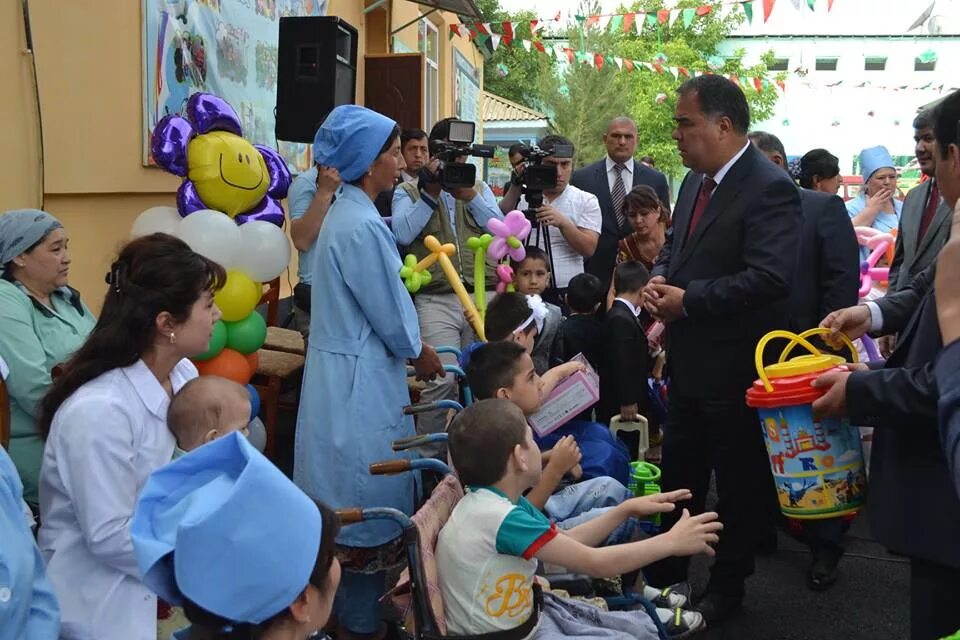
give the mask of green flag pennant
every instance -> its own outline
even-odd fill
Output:
[[[753,19],[753,0],[749,0],[741,3],[741,7],[742,7],[747,19],[748,23],[752,23]]]
[[[616,15],[611,17],[610,21],[608,25],[608,29],[614,32],[619,32],[623,30],[624,16],[622,15]]]
[[[683,9],[682,14],[684,26],[688,28],[690,27],[693,21],[696,14],[696,9],[692,8]]]
[[[656,26],[658,23],[658,18],[656,12],[646,13],[646,21],[647,25],[652,26]]]
[[[473,40],[478,48],[482,48],[486,46],[487,41],[491,38],[489,35],[478,32]]]
[[[807,0],[807,5],[811,11],[815,11],[815,4],[816,0]]]

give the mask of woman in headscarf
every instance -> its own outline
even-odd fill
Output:
[[[68,286],[70,260],[67,232],[56,218],[41,210],[27,209],[5,212],[0,217],[0,356],[11,370],[7,382],[11,407],[11,436],[8,450],[18,470],[23,486],[23,498],[34,511],[38,511],[38,485],[43,449],[37,426],[38,404],[51,385],[51,371],[57,365],[64,362],[83,344],[96,321],[77,291]]]
[[[885,233],[894,232],[898,227],[903,202],[895,198],[897,191],[897,172],[890,154],[884,146],[876,146],[862,150],[860,157],[864,185],[859,195],[846,203],[847,210],[854,226],[870,227]]]
[[[409,477],[370,476],[369,463],[398,456],[390,447],[393,440],[415,435],[412,418],[403,415],[402,408],[409,403],[405,363],[412,359],[419,377],[430,378],[443,371],[435,350],[421,342],[415,307],[399,276],[402,264],[393,236],[373,204],[377,195],[392,188],[404,165],[400,147],[397,123],[376,112],[347,104],[334,109],[317,132],[313,147],[314,161],[337,169],[342,179],[342,193],[331,207],[318,237],[313,271],[310,340],[296,431],[294,480],[309,496],[336,507],[393,507],[410,514],[413,507],[413,488]],[[403,562],[397,526],[382,520],[351,526],[338,536],[338,552],[344,571],[334,608],[340,626],[338,638],[382,636],[379,600],[385,590],[386,570]]]
[[[140,494],[131,525],[131,536],[143,582],[166,601],[183,607],[192,625],[174,635],[179,640],[276,640],[308,638],[327,623],[340,577],[340,567],[335,555],[335,541],[339,524],[331,509],[310,499],[237,432],[199,447],[152,474]]]

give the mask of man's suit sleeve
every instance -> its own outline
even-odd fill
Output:
[[[653,171],[654,175],[654,184],[652,185],[660,200],[669,213],[672,210],[669,186],[666,178],[664,174],[658,171]]]
[[[666,231],[665,236],[665,242],[660,252],[654,262],[651,276],[661,276],[666,278],[668,272],[673,243],[674,232],[675,226],[671,225]]]
[[[904,330],[928,290],[933,286],[936,263],[934,262],[910,280],[906,287],[895,293],[883,297],[875,301],[881,312],[883,321],[882,332],[887,333],[894,333]]]
[[[684,308],[691,317],[719,316],[742,312],[746,308],[760,307],[787,296],[797,255],[796,237],[802,218],[799,192],[792,183],[785,179],[772,181],[766,188],[758,203],[744,211],[744,252],[742,258],[745,268],[736,273],[716,278],[694,280],[688,283],[683,299]]]
[[[856,305],[858,300],[859,260],[859,247],[854,230],[850,223],[842,200],[835,196],[828,199],[818,221],[818,242],[822,248],[820,266],[821,298],[818,318],[824,318],[832,311]],[[805,266],[799,265],[801,269]]]
[[[904,259],[903,231],[902,216],[898,227],[895,245],[895,251],[893,261],[890,266],[888,276],[888,294],[900,289],[898,283],[899,274],[902,268]]]
[[[935,365],[935,373],[939,394],[939,428],[944,451],[958,495],[960,495],[960,341],[955,341],[942,350]]]
[[[904,430],[937,429],[937,409],[938,393],[933,362],[920,367],[896,368],[852,372],[847,381],[846,392],[847,409],[851,424]]]
[[[628,406],[635,403],[643,409],[645,393],[642,397],[638,390],[645,390],[645,383],[649,369],[649,355],[645,336],[630,319],[620,314],[610,314],[605,325],[608,337],[606,341],[607,361],[611,365],[608,374],[614,377],[611,387],[615,392],[616,407]],[[638,380],[644,380],[643,386],[638,384]]]

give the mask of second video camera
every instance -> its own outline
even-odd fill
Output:
[[[543,190],[557,187],[557,166],[550,164],[543,164],[543,160],[548,157],[561,158],[573,158],[573,145],[558,145],[543,149],[536,145],[520,147],[519,152],[525,161],[525,166],[519,177],[523,194],[529,208],[527,214],[529,218],[535,210],[543,206]]]
[[[486,145],[472,144],[475,136],[475,123],[466,121],[454,120],[449,122],[449,132],[446,140],[430,140],[430,154],[439,160],[439,167],[436,175],[422,168],[419,175],[428,181],[439,181],[443,189],[447,190],[461,188],[473,187],[476,182],[476,166],[460,160],[467,156],[490,158],[494,157],[495,147]]]

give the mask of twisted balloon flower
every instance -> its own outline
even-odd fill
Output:
[[[521,262],[525,258],[526,253],[523,241],[528,237],[531,231],[531,224],[522,212],[515,210],[508,213],[503,220],[491,219],[487,222],[487,229],[495,236],[488,248],[488,255],[495,260],[501,260],[507,257],[517,262]]]

